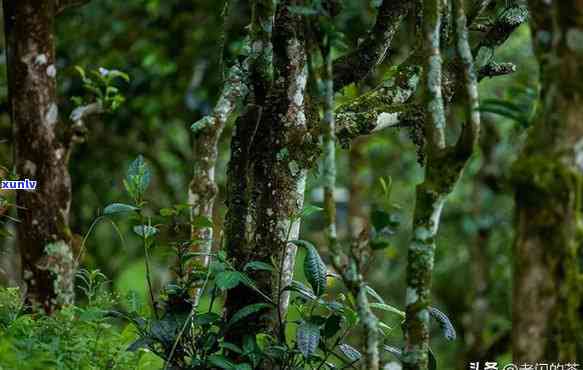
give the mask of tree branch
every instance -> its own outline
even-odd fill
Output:
[[[334,63],[334,89],[337,91],[350,84],[360,81],[365,77],[378,65],[385,59],[393,39],[402,21],[413,5],[413,1],[409,0],[384,0],[378,11],[377,19],[373,27],[367,37],[357,49],[352,52],[337,59]]]
[[[428,136],[427,144],[428,148],[424,183],[417,185],[412,237],[408,250],[406,279],[407,283],[406,295],[405,346],[403,360],[404,370],[420,370],[427,369],[429,341],[429,312],[431,277],[433,272],[435,243],[443,207],[448,196],[453,190],[475,148],[478,139],[480,123],[477,84],[472,55],[468,40],[467,26],[463,0],[454,0],[456,47],[462,70],[464,93],[467,103],[466,116],[467,121],[455,146],[447,147],[442,130],[445,123],[444,102],[440,94],[441,86],[439,47],[439,8],[440,0],[427,0],[425,4],[425,28],[424,32],[427,56],[424,84],[426,110],[425,129]]]
[[[412,122],[420,123],[418,117],[424,108],[419,106],[414,110],[415,105],[411,102],[421,91],[417,89],[418,83],[422,69],[421,65],[420,51],[416,50],[402,63],[396,68],[394,73],[376,88],[371,91],[336,109],[337,129],[336,134],[343,148],[347,148],[352,140],[363,135],[367,135],[386,127],[400,127],[411,126]],[[482,65],[474,65],[478,70],[478,82],[487,77],[492,77],[508,74],[515,71],[515,66],[510,63],[497,63],[491,60],[495,49],[503,44],[517,27],[528,19],[524,8],[511,5],[505,9],[494,23],[493,29],[498,30],[489,32],[483,37],[473,54],[476,55],[476,62],[480,59],[477,53],[487,50],[490,55]],[[457,89],[461,59],[455,59],[450,63],[446,64],[442,73],[443,83],[443,99],[447,104],[451,101]],[[413,115],[383,115],[383,120],[379,122],[379,116],[383,113],[392,114],[397,112],[402,113],[405,102],[409,107],[408,111]],[[395,122],[403,118],[407,118],[407,122]]]

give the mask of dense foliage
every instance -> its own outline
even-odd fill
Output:
[[[23,249],[16,233],[25,210],[18,192],[0,189],[0,337],[0,369],[358,369],[376,362],[388,369],[462,369],[472,362],[498,362],[501,368],[512,360],[512,326],[518,311],[511,303],[518,272],[512,250],[523,229],[514,223],[515,199],[527,185],[531,168],[516,167],[528,137],[533,154],[533,126],[544,107],[539,76],[542,46],[533,53],[533,24],[527,26],[525,1],[424,1],[425,19],[413,1],[355,1],[262,1],[100,0],[76,4],[54,16],[56,83],[55,97],[64,129],[54,135],[72,145],[65,150],[71,200],[63,231],[72,253],[63,255],[58,242],[41,246],[45,256],[35,268],[55,279],[55,291],[73,280],[65,300],[44,303],[60,307],[47,315],[28,298],[27,267],[20,264]],[[2,43],[0,98],[0,178],[21,179],[17,165],[18,134],[11,109],[10,84],[9,26],[5,25],[7,38]],[[546,194],[548,171],[571,180],[571,172],[549,164],[519,207],[525,220],[539,196],[556,205],[565,200]],[[573,309],[560,320],[578,323],[583,309],[574,292],[561,298]],[[580,202],[576,175],[562,190],[570,205]],[[580,267],[571,266],[574,276],[561,270],[554,275],[580,282]],[[482,129],[469,133],[479,110]],[[295,262],[286,259],[287,250],[297,251]],[[54,262],[68,262],[69,268],[53,269]],[[541,235],[548,220],[543,209]],[[565,361],[574,351],[555,357]],[[536,139],[547,142],[542,129]],[[583,258],[574,247],[574,258]]]

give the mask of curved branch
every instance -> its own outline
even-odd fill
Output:
[[[385,59],[393,39],[402,21],[412,7],[414,1],[408,0],[399,0],[395,1],[385,0],[379,8],[377,19],[375,24],[369,33],[367,37],[357,49],[350,53],[337,59],[334,63],[334,89],[337,91],[350,84],[360,81],[365,77],[378,65]]]

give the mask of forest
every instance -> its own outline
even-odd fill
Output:
[[[1,0],[0,76],[0,370],[179,370],[183,369],[272,370],[583,370],[583,0]]]

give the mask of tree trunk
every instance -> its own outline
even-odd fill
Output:
[[[455,186],[473,152],[478,139],[480,123],[478,108],[477,80],[469,44],[467,26],[463,0],[455,0],[453,4],[455,11],[455,29],[457,52],[462,70],[462,84],[466,102],[466,122],[455,145],[447,147],[445,133],[445,109],[442,93],[442,61],[440,48],[441,0],[428,0],[423,3],[424,26],[423,30],[426,61],[424,67],[423,79],[425,114],[425,133],[427,141],[426,148],[427,156],[424,181],[416,187],[416,196],[413,220],[412,240],[408,249],[406,277],[406,318],[404,326],[405,347],[402,366],[406,370],[424,370],[428,369],[429,331],[429,311],[431,284],[437,235],[442,211],[447,198]]]
[[[254,272],[252,276],[261,290],[272,297],[279,308],[248,320],[244,328],[230,330],[229,337],[240,341],[244,335],[251,335],[266,330],[279,335],[279,324],[284,318],[290,294],[280,292],[292,279],[296,247],[287,241],[298,238],[300,222],[298,216],[302,208],[307,169],[314,161],[317,150],[317,138],[310,134],[308,128],[309,114],[306,108],[307,59],[299,15],[291,14],[288,8],[289,2],[284,2],[278,6],[273,35],[273,84],[266,69],[268,62],[256,66],[253,78],[255,103],[248,106],[246,114],[240,118],[232,145],[232,156],[229,167],[228,210],[226,225],[226,237],[228,254],[238,269],[242,269],[247,262],[254,260],[270,263],[272,259],[276,261],[281,277],[264,271]],[[247,287],[240,285],[228,292],[225,306],[228,318],[245,306],[266,300]]]
[[[14,129],[17,174],[23,179],[37,180],[37,188],[33,191],[19,190],[17,194],[18,214],[18,243],[21,255],[28,300],[35,306],[41,307],[49,313],[59,306],[73,302],[73,256],[70,248],[69,211],[71,195],[71,183],[66,163],[67,159],[66,148],[62,143],[57,127],[58,113],[56,90],[55,45],[53,30],[55,15],[55,5],[54,1],[29,0],[3,1],[4,9],[6,44],[8,49],[7,58],[10,111]]]
[[[583,290],[580,260],[582,255],[581,240],[581,191],[583,164],[583,47],[583,2],[576,0],[553,2],[535,0],[529,1],[534,50],[540,64],[541,78],[540,104],[525,149],[513,167],[516,205],[516,238],[514,246],[513,333],[513,357],[514,363],[577,362],[576,345],[582,341]]]

